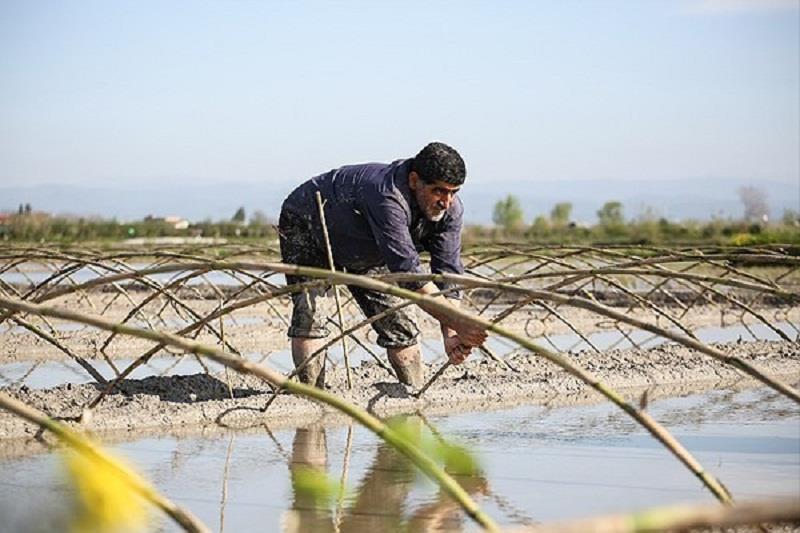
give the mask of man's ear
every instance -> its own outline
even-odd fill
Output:
[[[409,188],[412,190],[416,190],[418,186],[420,178],[418,174],[414,171],[410,171],[409,174],[408,178]]]

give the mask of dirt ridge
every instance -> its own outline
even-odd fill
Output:
[[[101,402],[83,428],[100,435],[134,438],[141,433],[166,434],[181,429],[203,432],[212,427],[237,428],[278,424],[294,425],[312,419],[338,418],[329,408],[295,396],[282,394],[267,411],[262,410],[270,396],[270,387],[250,376],[231,374],[232,400],[224,376],[196,374],[187,376],[159,376],[126,380],[116,392]],[[419,399],[375,363],[367,362],[353,369],[354,389],[347,391],[343,366],[329,371],[328,387],[330,391],[380,416],[420,410],[429,413],[477,411],[523,404],[548,404],[603,401],[598,394],[548,361],[529,353],[512,355],[509,360],[520,372],[515,372],[492,360],[474,357],[463,365],[448,368],[434,385]],[[577,362],[607,384],[620,390],[634,402],[646,388],[651,398],[737,386],[755,386],[759,384],[730,367],[681,345],[664,344],[648,349],[610,350],[602,353],[582,352],[573,356]],[[780,341],[757,341],[715,344],[723,352],[736,354],[768,374],[790,383],[800,381],[800,343]],[[64,384],[50,389],[34,390],[24,386],[4,389],[11,395],[73,425],[87,403],[98,393],[97,385]],[[0,412],[0,439],[8,452],[37,436],[37,428],[6,412]],[[427,367],[428,377],[440,366],[441,362]]]

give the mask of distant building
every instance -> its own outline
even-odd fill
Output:
[[[162,221],[167,224],[171,225],[174,229],[179,230],[184,230],[189,228],[190,224],[188,220],[181,217],[173,215],[164,217],[155,217],[151,215],[148,215],[143,219],[148,222],[153,221]]]
[[[183,230],[188,229],[189,225],[190,225],[189,221],[181,217],[177,216],[168,216],[164,218],[165,222],[173,226],[177,230]]]

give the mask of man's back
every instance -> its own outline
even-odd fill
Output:
[[[407,182],[412,160],[406,159],[387,164],[375,163],[345,166],[315,177],[300,185],[285,201],[284,207],[310,220],[314,239],[319,249],[324,249],[315,194],[319,191],[325,203],[325,215],[335,262],[338,266],[356,272],[383,265],[396,272],[420,272],[418,252],[425,248],[431,236],[447,233],[450,239],[459,239],[463,209],[460,201],[454,202],[444,218],[437,222],[428,221],[419,210]],[[460,265],[452,264],[447,271],[460,271]],[[443,258],[445,263],[450,263],[451,257]],[[452,246],[460,248],[460,241]]]

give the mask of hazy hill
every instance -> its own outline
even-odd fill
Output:
[[[520,199],[528,222],[540,214],[547,214],[556,202],[570,201],[573,205],[573,219],[590,223],[596,221],[595,212],[609,199],[623,202],[626,218],[634,217],[649,207],[659,215],[672,219],[708,219],[713,216],[740,217],[743,211],[737,192],[739,186],[753,184],[765,190],[773,218],[780,217],[785,209],[800,210],[800,183],[754,182],[718,179],[687,180],[635,182],[619,181],[559,181],[531,183],[514,182],[468,182],[463,189],[462,197],[467,207],[467,223],[490,223],[494,203],[507,194],[514,194]],[[162,186],[149,185],[139,188],[121,186],[93,187],[58,185],[29,187],[0,187],[0,210],[15,211],[20,203],[30,203],[34,209],[56,213],[89,216],[115,217],[120,220],[139,219],[149,214],[156,216],[179,215],[193,220],[230,218],[239,206],[244,206],[248,216],[259,210],[276,219],[282,200],[294,185],[289,183],[279,184],[240,183],[188,185],[166,183]]]

